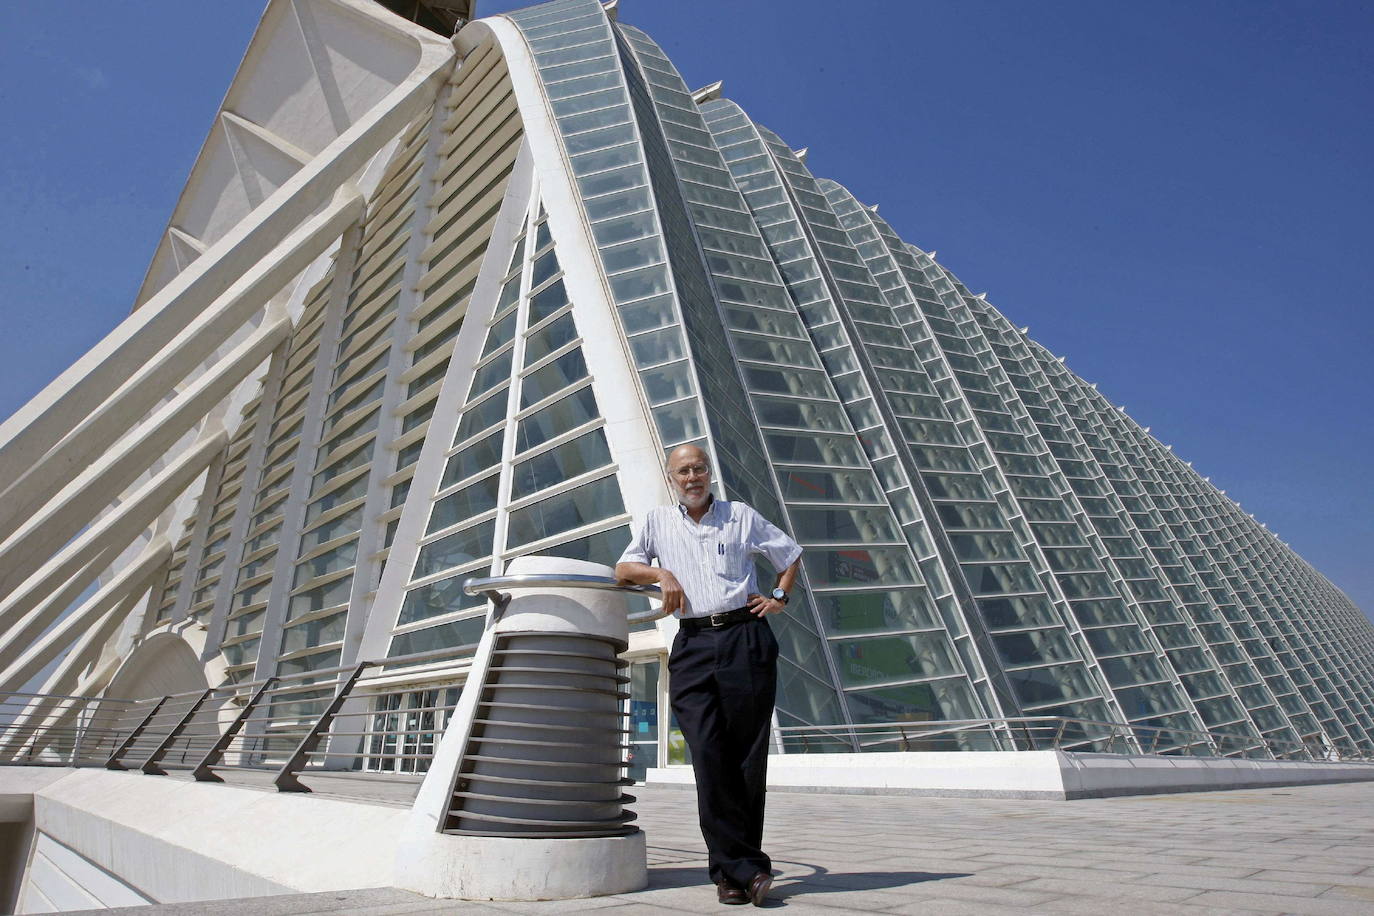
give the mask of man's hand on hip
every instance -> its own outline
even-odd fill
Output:
[[[785,607],[784,603],[776,600],[771,597],[758,594],[751,594],[748,598],[747,607],[751,612],[761,618],[770,613],[781,613]]]

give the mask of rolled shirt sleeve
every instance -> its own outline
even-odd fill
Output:
[[[625,549],[618,562],[622,563],[633,562],[650,565],[657,556],[653,534],[654,520],[654,513],[650,512],[643,522],[635,531],[630,542]]]
[[[802,548],[791,537],[766,519],[751,507],[746,507],[748,516],[748,527],[746,540],[751,552],[765,556],[772,565],[776,572],[782,572],[802,554]]]

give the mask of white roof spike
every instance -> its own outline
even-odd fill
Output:
[[[937,257],[937,251],[932,250],[927,253],[929,258],[933,260]]]
[[[877,204],[867,205],[866,209],[871,213],[875,215],[879,212],[879,205]]]
[[[792,150],[793,154],[801,163],[805,164],[809,151],[809,147],[804,147],[798,150]]]
[[[1029,332],[1029,327],[1027,326],[1025,326],[1019,329],[1022,334],[1028,334]]]
[[[975,298],[985,301],[987,300],[987,291],[978,293]]]
[[[1151,429],[1150,425],[1143,428],[1144,433],[1149,433]]]
[[[1097,383],[1091,383],[1089,387],[1093,390],[1097,390],[1097,386],[1098,387]]]
[[[604,0],[602,5],[610,20],[617,21],[619,0]]]
[[[722,94],[723,80],[719,80],[694,91],[692,97],[695,103],[699,105],[709,101],[720,99]]]

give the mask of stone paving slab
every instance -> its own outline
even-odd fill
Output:
[[[780,793],[771,794],[765,842],[778,871],[770,907],[795,915],[856,913],[941,914],[1053,913],[1058,914],[1311,914],[1315,916],[1374,915],[1374,783],[1068,801],[897,797]],[[121,909],[120,916],[285,916],[315,914],[386,916],[427,913],[606,914],[610,916],[722,912],[705,874],[705,856],[691,795],[678,789],[636,788],[636,809],[648,838],[650,886],[642,892],[585,900],[532,903],[436,901],[390,888]]]

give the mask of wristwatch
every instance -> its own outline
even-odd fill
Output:
[[[771,597],[775,600],[780,602],[785,605],[789,602],[789,596],[787,592],[780,588],[774,588],[771,593]]]

